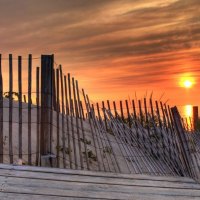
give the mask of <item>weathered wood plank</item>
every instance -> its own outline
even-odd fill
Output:
[[[61,97],[62,113],[62,136],[63,152],[63,167],[66,168],[66,143],[65,128],[64,116],[65,114],[64,97],[64,93],[63,78],[62,67],[61,65],[59,66],[60,74],[61,90]]]
[[[31,100],[32,84],[32,55],[30,54],[28,58],[28,164],[31,165],[32,163],[32,150],[31,145],[32,147],[31,134],[31,102],[32,104]]]
[[[159,180],[133,179],[126,179],[119,176],[117,177],[111,177],[107,176],[103,177],[97,175],[97,176],[84,175],[72,174],[67,175],[50,173],[39,172],[29,171],[6,170],[5,170],[5,169],[0,171],[0,177],[5,177],[3,176],[10,177],[22,178],[31,179],[42,179],[48,181],[61,181],[59,182],[65,181],[73,183],[73,182],[88,183],[102,184],[115,185],[133,186],[154,187],[170,188],[189,189],[195,189],[200,190],[200,184],[195,183],[179,182],[175,182]]]
[[[37,119],[35,120],[37,120],[36,124],[37,122],[36,129],[36,165],[39,165],[39,161],[40,159],[39,157],[40,153],[39,155],[40,149],[40,108],[39,104],[40,100],[39,97],[40,99],[39,90],[40,83],[39,81],[40,73],[40,69],[38,66],[36,69],[36,100],[37,112],[36,116],[37,114]]]
[[[30,194],[9,193],[7,193],[3,192],[1,193],[0,194],[0,199],[3,200],[13,199],[18,200],[59,200],[79,200],[83,199],[107,200],[124,200],[120,195],[117,197],[115,197],[109,196],[105,198],[100,196],[101,197],[92,197],[84,196],[80,197],[70,196],[60,196],[59,194],[49,195]],[[131,199],[138,200],[189,200],[189,198],[188,197],[180,196],[172,196],[150,195],[136,195],[135,193],[135,195],[127,199],[133,200]],[[199,197],[193,197],[190,199],[195,200],[199,200]]]
[[[77,97],[76,93],[75,82],[74,78],[72,78],[72,82],[73,96],[74,102],[75,114],[76,128],[76,132],[78,139],[78,148],[79,152],[80,164],[82,170],[84,168],[83,164],[83,160],[81,148],[80,134],[79,129],[80,129],[79,124],[79,119],[78,121],[79,114],[78,110]]]
[[[134,179],[153,180],[157,180],[172,182],[180,182],[195,183],[195,180],[192,179],[187,177],[178,177],[158,176],[152,176],[141,174],[127,174],[109,173],[97,172],[89,171],[65,169],[53,168],[36,167],[26,166],[16,166],[1,164],[0,167],[1,170],[6,169],[20,171],[24,171],[31,172],[29,171],[38,172],[51,173],[55,174],[72,175],[72,174],[77,175],[81,175],[85,176],[85,175],[93,177],[93,176],[104,177],[108,177],[115,178],[117,177],[127,179]]]
[[[4,192],[28,193],[33,194],[53,195],[58,194],[61,196],[68,196],[80,197],[84,196],[89,197],[102,197],[106,198],[109,197],[116,198],[120,197],[126,199],[134,196],[135,195],[151,195],[172,196],[174,197],[179,196],[191,198],[192,197],[200,197],[200,190],[190,189],[169,188],[155,187],[134,186],[114,185],[109,185],[107,184],[101,185],[93,183],[86,183],[74,182],[72,185],[70,182],[62,181],[53,181],[29,179],[24,178],[4,177],[0,177],[0,180],[3,184],[3,188]]]
[[[19,158],[23,159],[22,158],[22,58],[20,55],[18,58],[18,95],[19,111],[18,110],[19,124],[18,131],[19,137]]]
[[[70,115],[69,104],[68,96],[67,87],[67,78],[68,77],[64,76],[64,80],[65,92],[65,96],[66,112],[67,112],[66,117],[67,133],[68,146],[69,156],[69,160],[71,170],[72,168],[72,160],[71,145],[71,141],[70,137],[71,138],[70,134],[69,123],[69,113]]]
[[[0,163],[3,163],[3,136],[4,138],[3,133],[3,83],[2,68],[2,57],[0,53]]]
[[[13,115],[13,69],[12,54],[9,54],[9,151],[10,163],[13,163],[13,148],[12,131],[12,127],[13,123],[12,125]]]
[[[57,107],[56,111],[57,115],[56,116],[56,120],[57,140],[56,152],[57,160],[57,167],[60,167],[60,129],[59,131],[60,123],[59,115],[60,105],[59,98],[60,94],[60,90],[59,75],[59,69],[56,69],[56,89],[57,93],[56,95],[57,103]]]

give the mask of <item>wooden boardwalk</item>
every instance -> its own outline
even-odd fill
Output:
[[[150,200],[154,199],[161,200],[177,200],[200,199],[200,185],[198,184],[192,179],[184,177],[173,177],[155,176],[131,174],[132,175],[98,172],[84,171],[76,170],[49,168],[22,166],[15,166],[0,164],[0,199],[3,200],[13,199],[18,200],[51,200],[55,199],[57,200],[72,199],[76,200],[81,199],[111,199]]]

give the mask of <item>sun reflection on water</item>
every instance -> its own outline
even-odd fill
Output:
[[[185,105],[183,111],[183,117],[186,119],[184,120],[186,124],[185,124],[188,129],[190,130],[192,127],[192,121],[191,120],[193,116],[193,106],[191,105]]]
[[[184,106],[184,116],[187,118],[191,118],[193,113],[193,109],[192,105],[188,105]]]

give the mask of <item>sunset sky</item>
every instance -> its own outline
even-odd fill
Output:
[[[139,97],[149,96],[152,91],[154,97],[159,99],[164,92],[163,101],[169,100],[170,105],[183,105],[187,104],[200,105],[200,97],[199,92],[200,82],[200,0],[16,0],[0,0],[0,36],[1,42],[0,51],[6,58],[10,52],[16,57],[20,55],[27,57],[27,54],[32,53],[33,57],[37,57],[41,54],[55,54],[56,63],[62,64],[65,74],[69,72],[79,80],[79,85],[84,88],[93,100],[120,99],[134,98],[135,94]],[[189,81],[191,85],[189,88],[184,87],[184,81]]]

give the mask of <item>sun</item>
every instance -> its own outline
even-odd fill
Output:
[[[182,74],[182,76],[180,76],[179,84],[181,88],[182,87],[188,89],[192,88],[194,86],[195,82],[194,76],[187,74]]]
[[[185,80],[183,83],[185,88],[191,88],[193,84],[192,81],[188,80]]]

